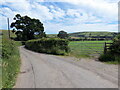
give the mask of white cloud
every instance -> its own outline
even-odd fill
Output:
[[[36,16],[36,18],[39,18],[43,21],[48,20],[52,20],[53,19],[53,15],[46,6],[41,5],[37,3],[34,3],[31,10],[31,15],[32,17]]]
[[[8,6],[6,7],[4,7],[0,8],[0,12],[1,10],[0,14],[5,15],[2,17],[6,18],[4,17],[9,17],[11,21],[9,22],[11,23],[14,16],[19,13],[19,14],[23,15],[21,16],[27,15],[33,18],[37,18],[41,20],[42,22],[46,20],[50,20],[53,19],[53,14],[48,11],[50,10],[46,7],[35,2],[34,1],[31,5],[27,0],[21,0],[20,2],[16,1],[14,2],[10,2],[8,3],[7,1],[1,4]]]
[[[49,6],[50,10],[51,14],[52,13],[54,18],[57,19],[62,18],[66,15],[64,10],[63,10],[60,8],[56,6],[51,5]]]
[[[17,0],[4,0],[1,2],[0,3],[2,3],[2,5],[6,5],[11,8],[18,11],[24,11],[30,9],[30,4],[28,0],[19,0],[21,1]]]
[[[72,9],[68,9],[67,14],[68,15],[74,17],[80,17],[80,13],[76,10]]]
[[[61,0],[57,1],[67,2],[73,5],[76,5],[77,8],[75,9],[67,8],[66,11],[60,8],[63,6],[59,6],[49,5],[50,9],[46,6],[41,4],[41,2],[47,1],[45,0],[19,0],[21,1],[15,0],[1,0],[0,3],[1,4],[6,6],[8,7],[2,7],[0,11],[1,11],[0,13],[6,16],[6,17],[10,17],[10,22],[12,22],[12,18],[16,15],[14,14],[20,13],[23,17],[23,15],[27,15],[33,18],[37,18],[41,20],[44,24],[46,32],[53,33],[53,32],[57,34],[58,30],[64,29],[68,31],[69,32],[79,31],[86,30],[100,30],[117,31],[117,24],[107,24],[116,21],[117,21],[118,15],[118,13],[117,8],[118,10],[117,4],[117,0],[115,0],[113,3],[113,0],[75,0]],[[1,20],[5,23],[6,23],[6,18],[2,16],[0,19]],[[52,23],[51,20],[53,21],[57,21],[57,23]],[[4,24],[1,28],[6,27]],[[69,17],[64,17],[64,16],[68,16]],[[53,2],[56,0],[51,0],[53,1]],[[50,0],[49,2],[52,1]],[[90,24],[91,23],[93,24]]]
[[[49,32],[46,33],[54,33],[52,34],[57,33],[61,30],[67,31],[69,33],[73,32],[77,32],[92,31],[107,31],[114,32],[118,32],[118,25],[114,24],[113,25],[100,23],[96,24],[83,24],[75,25],[67,26],[59,23],[57,24],[47,23],[43,25],[47,26],[45,28],[45,30]]]
[[[0,12],[1,10],[0,15],[0,21],[2,22],[0,26],[0,29],[7,29],[8,25],[7,27],[7,18],[11,18],[9,19],[10,23],[13,22],[13,19],[12,19],[15,14],[15,12],[13,12],[10,8],[4,7],[2,8],[0,8]],[[3,15],[5,16],[2,16]]]
[[[88,11],[89,12],[90,11],[91,13],[91,11],[96,15],[100,17],[101,17],[111,20],[117,20],[118,14],[118,5],[117,1],[113,3],[114,2],[110,3],[108,1],[104,0],[86,0],[88,1],[84,0],[72,0],[68,1],[70,0],[64,0],[67,2],[73,4],[78,5],[78,7],[82,8]]]

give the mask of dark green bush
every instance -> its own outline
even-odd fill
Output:
[[[30,40],[25,43],[25,47],[31,50],[42,53],[54,54],[58,55],[62,55],[69,52],[68,44],[68,40],[64,39],[54,38],[41,38],[43,39],[38,39]]]
[[[115,56],[109,53],[105,54],[103,54],[99,57],[99,61],[105,62],[110,61],[115,61]]]
[[[115,60],[119,63],[117,64],[120,64],[120,56],[115,56]]]
[[[109,51],[106,52],[106,54],[102,54],[99,58],[100,61],[104,61],[105,62],[110,61],[119,63],[120,61],[120,34],[119,34],[114,38],[113,43],[109,48]]]
[[[114,39],[113,43],[110,47],[110,50],[112,54],[116,55],[120,55],[120,34],[118,34]]]
[[[25,42],[27,41],[21,41],[22,45],[25,45]]]

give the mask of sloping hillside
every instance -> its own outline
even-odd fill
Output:
[[[110,40],[114,38],[117,34],[118,33],[110,32],[78,32],[74,33],[70,33],[69,36],[71,39],[84,39],[86,40],[90,39],[94,40],[97,39],[104,40],[105,39]]]
[[[71,38],[72,37],[87,37],[92,36],[90,37],[98,36],[102,36],[113,37],[118,33],[110,32],[77,32],[75,33],[71,33],[69,34]]]
[[[97,40],[95,39],[99,40],[97,39],[104,40],[110,40],[114,38],[117,34],[118,33],[112,32],[78,32],[74,33],[69,33],[69,37],[70,39],[74,39],[79,40],[77,39],[82,40],[80,39],[84,40],[82,39],[86,40],[90,39],[93,40]],[[57,34],[49,34],[46,36],[51,37],[57,37]]]

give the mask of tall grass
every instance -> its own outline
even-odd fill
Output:
[[[15,84],[16,78],[20,68],[20,58],[19,54],[18,45],[20,45],[20,42],[16,42],[8,38],[8,34],[7,31],[4,30],[3,32],[2,41],[2,88],[12,88]]]

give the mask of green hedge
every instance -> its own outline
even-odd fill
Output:
[[[41,38],[43,39],[38,39],[30,40],[25,43],[25,46],[26,48],[37,52],[50,54],[63,55],[69,52],[69,50],[68,45],[69,41],[65,39],[53,38]]]

